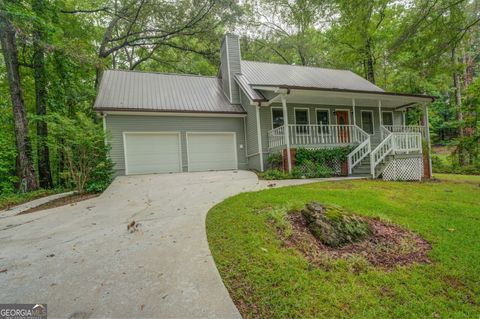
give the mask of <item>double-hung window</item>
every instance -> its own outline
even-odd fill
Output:
[[[279,108],[272,108],[272,128],[274,129],[284,125],[284,122],[283,109]]]
[[[309,132],[309,126],[308,128],[309,120],[309,109],[297,108],[293,111],[295,112],[295,116],[296,132],[298,134],[308,134]]]
[[[328,125],[330,124],[330,120],[329,111],[327,110],[321,109],[317,109],[316,111],[316,115],[317,125],[319,125],[318,129],[318,133],[321,134],[329,134],[329,129]]]
[[[373,134],[374,132],[373,115],[373,111],[361,111],[361,121],[362,129],[366,132],[370,134]]]

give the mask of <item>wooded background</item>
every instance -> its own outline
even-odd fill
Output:
[[[218,73],[220,44],[225,31],[240,34],[243,59],[251,60],[352,70],[387,91],[435,95],[440,98],[430,106],[431,129],[434,143],[449,146],[450,156],[434,158],[434,166],[439,170],[473,173],[479,173],[480,115],[480,0],[374,0],[370,1],[326,0],[273,1],[185,0],[32,0],[28,1],[0,0],[0,37],[2,49],[0,68],[0,194],[53,187],[76,188],[81,191],[100,191],[108,185],[111,169],[100,121],[92,111],[97,87],[105,68],[213,75]],[[419,110],[408,114],[410,123],[416,123],[420,117]]]

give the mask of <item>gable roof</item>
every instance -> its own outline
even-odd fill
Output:
[[[231,104],[225,96],[221,87],[221,83],[217,77],[161,73],[114,70],[109,70],[104,72],[97,97],[93,108],[98,111],[125,111],[168,112],[226,113],[243,114],[246,112],[241,105]]]
[[[323,89],[329,89],[359,91],[380,92],[385,91],[367,80],[352,72],[347,70],[328,69],[324,68],[269,63],[241,60],[241,69],[242,75],[250,86],[270,86],[305,87]]]

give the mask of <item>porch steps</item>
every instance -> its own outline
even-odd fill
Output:
[[[371,177],[370,158],[370,156],[366,156],[356,167],[353,168],[351,176],[360,177]],[[389,155],[376,167],[376,171],[375,173],[376,177],[380,176],[383,171],[389,162],[393,159],[393,155]]]

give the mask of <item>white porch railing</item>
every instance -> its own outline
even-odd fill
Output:
[[[426,139],[426,131],[425,126],[419,126],[407,125],[409,126],[401,125],[383,125],[387,130],[393,133],[421,133],[422,137]]]
[[[366,133],[357,126],[355,125],[317,125],[313,124],[303,125],[290,124],[288,125],[290,144],[293,147],[306,146],[304,147],[313,146],[349,145],[350,145],[364,142]],[[284,133],[285,126],[281,126],[268,132],[269,144],[269,149],[284,147],[286,144]]]
[[[422,150],[422,138],[421,133],[417,132],[418,133],[392,133],[393,147],[396,154],[400,153],[421,152]]]
[[[268,133],[269,147],[270,149],[275,148],[281,147],[287,144],[285,142],[284,130],[284,126],[281,126],[276,128],[269,131]]]
[[[415,152],[422,153],[422,136],[420,132],[414,132],[406,133],[394,132],[388,134],[378,146],[371,152],[370,157],[371,165],[370,165],[372,177],[374,178],[376,177],[375,170],[379,163],[383,161],[389,154],[408,153]]]
[[[347,158],[349,175],[353,173],[352,172],[353,168],[359,164],[371,151],[370,135],[362,130],[364,134],[364,141],[357,146],[348,156]]]

